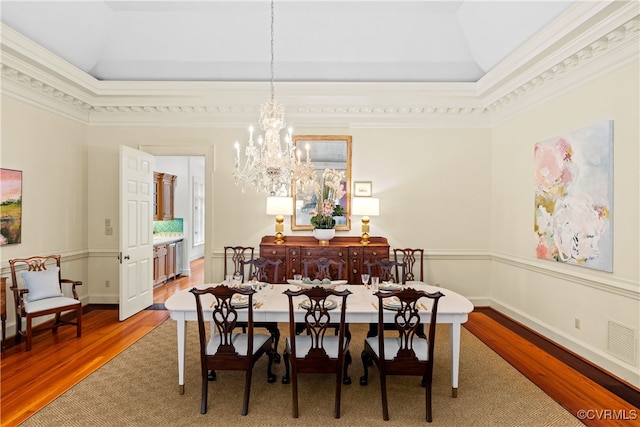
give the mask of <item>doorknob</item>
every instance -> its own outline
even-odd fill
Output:
[[[122,254],[121,251],[118,255],[118,259],[121,265],[122,261]],[[125,255],[124,259],[127,260],[131,259],[129,255]]]

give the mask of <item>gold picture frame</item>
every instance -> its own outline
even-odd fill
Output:
[[[345,213],[344,217],[336,218],[335,230],[351,230],[351,224],[351,171],[352,137],[348,135],[293,135],[293,144],[295,148],[301,152],[303,162],[309,145],[309,156],[319,179],[325,169],[333,169],[345,172],[344,187],[346,194],[341,200],[337,201],[344,209]],[[294,208],[291,224],[292,230],[313,230],[310,220],[311,216],[308,212],[317,206],[313,199],[297,194],[294,181],[291,193],[293,198]]]

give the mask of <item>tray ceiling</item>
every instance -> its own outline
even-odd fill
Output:
[[[574,1],[275,1],[274,54],[274,81],[305,82],[475,82],[574,3]],[[270,3],[266,1],[9,1],[2,0],[1,18],[3,22],[95,78],[104,81],[270,81]]]

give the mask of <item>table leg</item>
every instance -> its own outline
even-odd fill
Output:
[[[178,360],[178,366],[179,392],[181,395],[184,394],[184,385],[185,359],[186,337],[186,319],[181,319],[176,321],[177,329]]]
[[[452,397],[456,398],[458,389],[459,366],[460,352],[461,324],[462,323],[456,322],[452,322],[450,330],[451,336],[451,348],[452,370]]]

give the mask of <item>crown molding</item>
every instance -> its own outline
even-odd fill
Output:
[[[276,82],[276,94],[279,101],[287,106],[287,120],[297,126],[401,127],[405,128],[447,126],[488,127],[561,91],[638,58],[638,30],[640,22],[637,2],[580,2],[542,33],[531,40],[476,83],[306,83]],[[66,117],[89,124],[124,125],[242,126],[258,116],[260,104],[269,98],[269,86],[265,83],[241,82],[103,82],[95,79],[3,24],[1,52],[2,93],[25,101]]]

